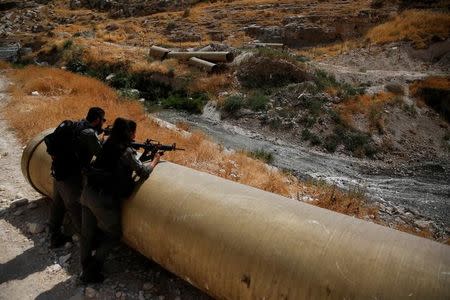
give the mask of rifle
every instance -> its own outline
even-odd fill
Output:
[[[112,129],[112,125],[108,125],[108,126],[102,129],[101,130],[99,133],[100,134],[102,134],[102,132],[104,136],[109,136],[111,133]]]
[[[153,160],[154,156],[158,153],[161,155],[163,155],[165,151],[174,151],[179,150],[184,151],[185,149],[176,147],[176,142],[171,145],[164,145],[157,141],[149,139],[148,139],[143,143],[134,143],[136,142],[131,143],[131,147],[137,150],[141,149],[145,149],[139,159],[142,162],[150,161]]]

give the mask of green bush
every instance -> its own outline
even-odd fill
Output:
[[[301,135],[302,139],[306,141],[310,141],[311,145],[317,146],[315,145],[320,145],[322,142],[319,136],[310,131],[309,129],[305,128],[304,130],[303,128]]]
[[[223,111],[230,114],[234,114],[245,106],[244,100],[242,96],[238,95],[234,95],[227,97],[222,103],[220,107]]]
[[[261,93],[256,93],[247,98],[247,107],[254,111],[260,111],[265,110],[268,102],[269,102],[269,98],[265,95]]]
[[[338,91],[338,96],[343,99],[360,94],[364,92],[364,88],[358,88],[351,85],[350,84],[337,81],[335,77],[331,74],[329,74],[322,70],[317,70],[315,74],[315,82],[319,91],[322,91],[328,88],[336,88]]]
[[[172,108],[187,111],[191,113],[201,113],[204,106],[207,103],[208,99],[204,94],[199,94],[188,96],[176,94],[173,94],[166,98],[162,100],[161,103],[165,108]]]
[[[249,152],[249,156],[254,158],[257,159],[264,161],[264,162],[269,164],[272,163],[274,158],[272,153],[263,149],[259,149],[254,151]]]
[[[324,147],[327,151],[332,153],[335,152],[337,147],[340,143],[339,137],[335,134],[331,134],[325,138]]]

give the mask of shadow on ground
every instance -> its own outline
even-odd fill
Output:
[[[0,284],[6,282],[14,280],[21,280],[34,273],[42,271],[48,268],[55,268],[56,273],[61,266],[69,274],[70,278],[57,284],[36,297],[36,299],[83,299],[85,286],[77,279],[80,272],[79,251],[78,241],[70,248],[48,249],[48,230],[46,225],[43,232],[34,234],[29,232],[27,224],[32,223],[45,224],[49,214],[50,198],[41,198],[31,202],[35,208],[25,206],[14,208],[7,208],[0,212],[0,217],[13,226],[24,236],[32,241],[34,245],[12,259],[0,265]],[[96,299],[109,299],[113,298],[130,299],[152,299],[162,296],[166,299],[212,299],[202,292],[124,244],[120,244],[110,255],[105,265],[105,282],[101,284],[90,285],[96,292]],[[59,266],[60,258],[70,254],[70,259]]]

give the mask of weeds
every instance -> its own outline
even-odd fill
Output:
[[[172,108],[187,111],[191,113],[201,113],[205,104],[209,101],[205,94],[197,94],[189,95],[171,94],[170,96],[160,102],[166,108]]]
[[[270,152],[264,149],[258,149],[248,153],[250,157],[260,160],[268,164],[272,163],[274,159],[273,154]]]
[[[304,130],[303,128],[301,135],[302,139],[306,141],[310,141],[311,145],[316,146],[321,145],[322,143],[322,141],[320,137],[309,130],[310,129],[305,128]]]
[[[228,97],[222,102],[220,106],[221,110],[231,115],[235,114],[241,109],[245,106],[244,103],[244,98],[240,95],[233,95]]]
[[[265,110],[267,105],[269,101],[269,99],[267,96],[260,92],[256,92],[248,97],[246,102],[246,106],[252,110],[255,111],[261,111]]]
[[[347,99],[351,97],[362,93],[364,89],[354,87],[347,83],[342,83],[337,81],[335,77],[331,74],[325,73],[327,72],[318,69],[315,73],[315,77],[314,81],[317,87],[318,91],[324,91],[328,89],[333,89],[337,90],[337,96],[343,99]]]

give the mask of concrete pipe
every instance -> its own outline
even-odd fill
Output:
[[[158,59],[163,60],[167,57],[167,54],[171,51],[169,50],[161,47],[155,46],[151,46],[150,49],[149,54],[150,56]]]
[[[258,48],[264,47],[263,48],[267,47],[272,48],[284,48],[285,46],[284,44],[280,43],[254,43],[253,45]]]
[[[217,66],[219,65],[194,57],[193,57],[189,59],[189,64],[190,64],[204,70],[208,72],[217,72],[219,67]]]
[[[214,297],[221,299],[450,299],[450,250],[448,246],[303,203],[171,163],[162,161],[149,178],[124,205],[123,214],[124,240],[135,249]],[[51,195],[50,163],[41,134],[32,140],[25,149],[22,159],[22,173],[36,189],[47,196]]]
[[[175,58],[181,60],[188,60],[193,57],[197,57],[197,58],[212,62],[231,62],[235,59],[233,53],[229,52],[209,52],[203,51],[205,52],[170,52],[167,54],[167,58]]]

